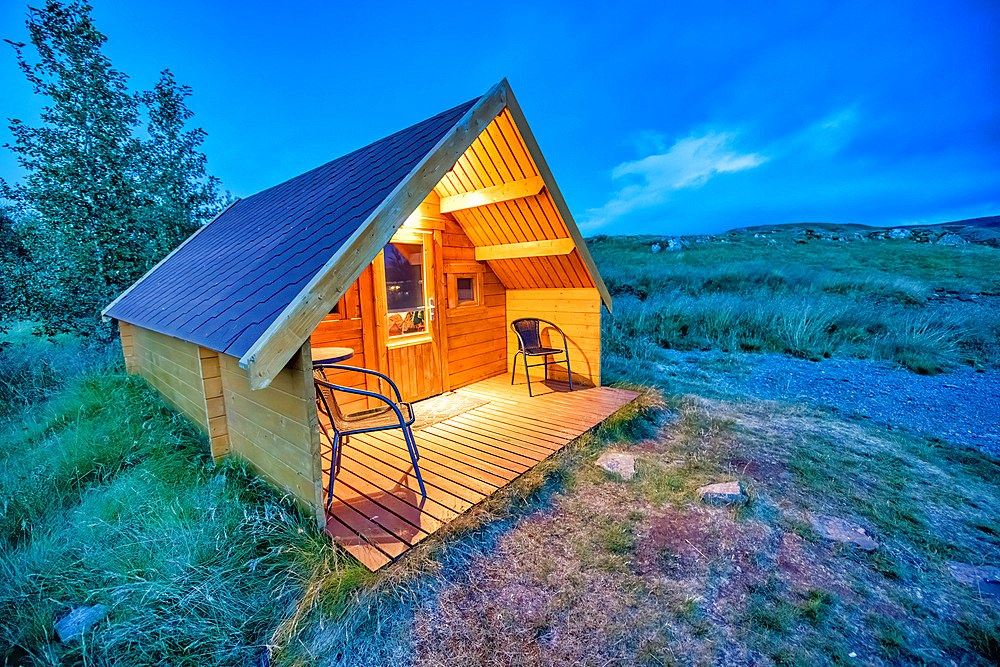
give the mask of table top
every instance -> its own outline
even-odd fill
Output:
[[[341,362],[351,358],[354,354],[354,349],[346,347],[318,347],[312,349],[313,364],[332,364]]]

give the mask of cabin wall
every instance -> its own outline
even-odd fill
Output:
[[[205,433],[209,433],[209,425],[198,345],[126,323],[119,323],[127,371],[140,375],[157,391],[166,402],[180,412]]]
[[[322,477],[318,425],[312,379],[310,349],[305,345],[265,389],[252,391],[249,386],[249,376],[235,357],[120,321],[121,338],[128,371],[140,375],[171,405],[208,436],[213,458],[218,460],[229,454],[236,454],[248,462],[256,473],[295,499],[304,510],[314,514],[322,528]]]
[[[406,387],[420,387],[419,367],[428,363],[442,363],[443,390],[455,389],[507,371],[505,287],[487,263],[475,261],[475,247],[453,216],[440,213],[439,197],[433,191],[403,226],[404,230],[431,231],[439,241],[441,272],[434,291],[437,317],[441,327],[439,335],[443,357],[440,362],[431,357],[428,346],[408,346],[386,349],[385,332],[378,329],[379,318],[375,295],[381,280],[370,265],[339,301],[338,313],[327,316],[311,335],[312,350],[322,347],[348,347],[354,350],[354,357],[345,364],[376,370],[392,375],[390,368],[405,368],[412,373],[393,378],[406,394]],[[457,306],[449,303],[449,281],[452,275],[475,275],[482,290],[481,304]],[[379,392],[377,381],[357,373],[342,372],[330,376],[333,383]],[[348,412],[378,406],[361,398],[345,394],[338,396],[342,409]],[[397,356],[395,364],[387,355]]]
[[[601,299],[597,289],[511,289],[506,291],[506,318],[508,322],[521,317],[535,317],[553,322],[566,334],[574,381],[593,386],[600,386],[601,350],[600,335]],[[511,370],[518,344],[516,335],[508,329],[506,350],[507,372]],[[542,334],[543,340],[549,347],[562,348],[562,338],[554,331],[546,332],[543,324]],[[549,366],[550,379],[566,380],[565,365]],[[530,368],[532,380],[544,377],[544,367]],[[523,359],[518,355],[517,364],[518,377],[523,378]],[[540,363],[542,358],[533,358],[528,363]]]
[[[448,214],[444,214],[445,226],[442,235],[444,283],[441,304],[445,307],[447,342],[447,388],[455,389],[492,376],[504,373],[507,367],[506,356],[506,289],[486,262],[476,262],[474,246],[459,224]],[[477,305],[449,307],[447,286],[449,274],[481,275],[483,292],[482,303]]]
[[[322,528],[322,479],[319,432],[315,402],[310,349],[307,342],[264,390],[250,390],[248,371],[240,368],[237,357],[221,354],[219,358],[231,452],[247,461],[256,473],[293,498],[305,509],[312,512]]]
[[[372,269],[370,265],[350,287],[338,303],[337,312],[327,315],[314,331],[310,340],[312,349],[327,347],[348,347],[354,351],[354,357],[341,362],[346,365],[377,370],[381,370],[375,345],[373,289]],[[378,391],[378,386],[363,374],[355,372],[328,372],[329,381],[335,384],[370,391]],[[337,392],[338,403],[345,412],[353,412],[376,406],[365,397],[354,394]]]

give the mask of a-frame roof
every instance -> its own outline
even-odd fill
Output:
[[[609,309],[611,301],[505,80],[481,96],[281,184],[235,203],[179,246],[103,311],[103,315],[239,357],[255,388],[266,387],[338,299],[409,216],[493,120],[506,108],[535,150],[533,156],[593,280]]]

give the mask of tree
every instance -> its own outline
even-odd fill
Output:
[[[3,277],[0,287],[0,310],[3,319],[23,318],[28,312],[29,295],[28,279],[33,273],[30,258],[14,219],[7,211],[0,209],[0,273]],[[4,324],[0,320],[0,332]]]
[[[149,140],[143,143],[139,177],[147,197],[145,218],[155,233],[157,256],[165,254],[209,219],[220,208],[219,179],[206,174],[207,157],[199,150],[206,134],[201,128],[185,130],[186,123],[194,114],[185,106],[185,99],[191,95],[190,87],[178,84],[170,70],[163,70],[154,90],[140,94],[138,99],[147,111]]]
[[[205,176],[205,156],[198,151],[205,132],[184,129],[192,114],[183,103],[191,90],[177,84],[167,70],[153,91],[133,95],[128,92],[127,76],[115,69],[101,50],[106,38],[91,22],[91,5],[76,0],[66,3],[48,0],[42,9],[29,8],[27,27],[35,56],[29,60],[24,43],[10,42],[16,51],[18,64],[37,94],[47,98],[39,126],[32,127],[17,119],[9,119],[13,141],[5,146],[14,151],[27,176],[22,184],[0,184],[22,218],[30,222],[20,230],[26,248],[37,269],[34,279],[38,296],[32,310],[53,329],[93,331],[100,310],[222,205],[217,180]],[[148,139],[137,138],[141,109],[148,109]]]

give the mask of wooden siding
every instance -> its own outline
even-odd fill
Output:
[[[399,386],[405,398],[423,397],[460,387],[504,372],[507,367],[506,352],[506,336],[505,287],[486,262],[476,262],[473,244],[453,216],[440,213],[439,196],[433,191],[406,221],[401,229],[432,231],[441,255],[434,260],[443,266],[435,290],[437,336],[444,356],[439,360],[429,344],[386,348],[385,331],[379,331],[378,323],[385,321],[375,297],[376,286],[381,284],[381,254],[341,298],[338,314],[326,316],[311,336],[312,349],[331,346],[350,347],[356,354],[347,364],[388,373]],[[447,300],[449,276],[454,274],[482,276],[477,283],[483,290],[481,303],[470,306],[449,307]],[[335,383],[365,389],[365,378],[356,373],[340,373],[333,376]],[[351,411],[373,407],[354,397],[342,394],[342,408]],[[437,364],[441,365],[442,381],[440,385],[429,369]],[[368,390],[378,391],[379,387],[369,380]]]
[[[347,347],[354,350],[354,356],[342,363],[348,365],[378,370],[378,365],[372,350],[366,344],[365,337],[374,338],[374,332],[369,333],[365,331],[365,321],[362,310],[370,311],[374,309],[371,299],[372,270],[369,266],[348,289],[338,303],[338,312],[327,315],[310,336],[311,346],[314,350],[321,347]],[[332,372],[328,377],[332,383],[359,389],[366,390],[375,389],[369,387],[364,375],[359,373],[341,372]],[[368,399],[357,395],[338,392],[338,402],[346,412],[360,411],[375,406],[369,404]],[[363,290],[366,294],[366,299],[362,300],[361,295]],[[361,283],[366,283],[364,291]]]
[[[219,356],[231,451],[246,460],[258,474],[289,495],[320,520],[322,512],[322,498],[319,432],[313,385],[311,353],[307,343],[275,377],[267,388],[252,391],[247,371],[241,368],[236,357],[223,354]]]
[[[193,343],[184,341],[137,326],[128,325],[122,330],[130,333],[133,369],[147,381],[161,396],[165,401],[180,412],[205,433],[209,433],[209,423],[206,408],[204,385],[202,380],[199,347]],[[127,345],[123,337],[123,348]]]
[[[601,300],[597,289],[532,289],[528,290],[507,290],[506,295],[506,316],[508,322],[521,317],[535,317],[551,321],[563,330],[567,338],[570,359],[575,382],[582,380],[591,385],[600,386],[601,350],[600,334]],[[518,346],[515,334],[507,329],[507,369],[509,373]],[[562,339],[549,328],[550,336],[543,327],[542,334],[548,345],[557,348],[562,347]],[[557,380],[566,380],[564,365],[549,367],[550,378]],[[532,379],[543,376],[544,368],[531,369]],[[517,377],[524,381],[522,361],[519,355]],[[530,363],[540,363],[541,358],[536,358]]]
[[[427,495],[422,498],[404,442],[398,430],[352,436],[343,451],[340,471],[335,482],[331,507],[327,513],[326,531],[334,540],[373,571],[404,555],[409,549],[631,401],[637,394],[626,390],[603,387],[568,392],[566,387],[553,383],[539,387],[535,396],[529,399],[522,387],[511,387],[505,374],[464,387],[457,392],[482,400],[484,404],[414,433],[420,456],[419,464]],[[324,445],[324,476],[330,475],[329,448]],[[421,407],[418,402],[413,408],[419,416]]]
[[[439,183],[435,190],[441,197],[451,197],[537,177],[540,173],[513,121],[510,111],[505,108],[477,139]],[[570,238],[570,233],[549,192],[545,189],[535,195],[455,211],[451,214],[460,224],[475,246],[491,246]],[[595,284],[578,251],[574,250],[564,255],[525,257],[489,261],[491,268],[508,289],[546,288],[593,288]]]
[[[447,386],[451,389],[456,389],[503,372],[506,367],[505,354],[505,286],[486,262],[476,262],[473,243],[452,215],[438,213],[445,225],[442,236],[443,264],[442,288],[438,292],[444,296],[441,302],[446,330]],[[480,303],[476,305],[449,307],[446,300],[448,276],[452,274],[480,274],[483,293]],[[428,199],[429,203],[436,204],[437,195],[433,192]]]

